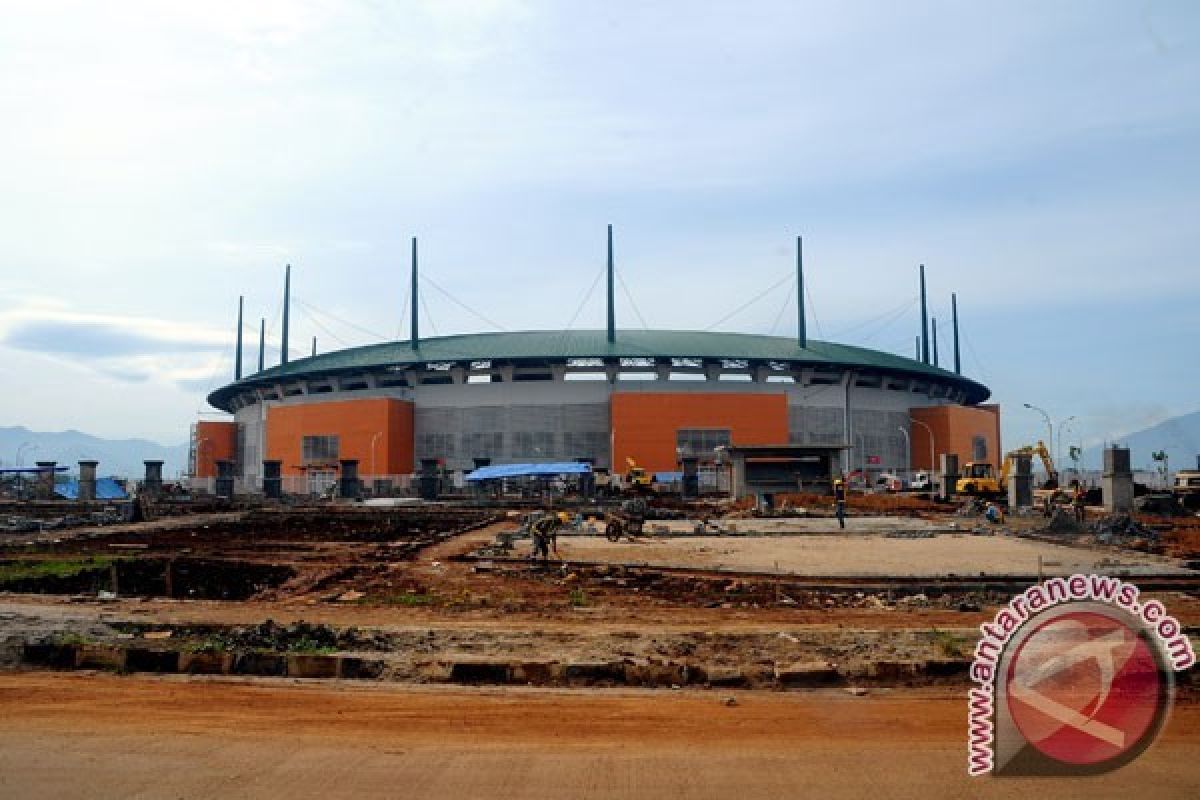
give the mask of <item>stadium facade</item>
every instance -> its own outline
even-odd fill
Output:
[[[399,480],[432,463],[457,476],[485,464],[582,460],[621,472],[630,458],[652,473],[676,470],[683,454],[711,462],[719,445],[801,444],[842,447],[842,469],[876,472],[934,468],[941,453],[955,453],[963,460],[996,458],[1000,451],[998,407],[985,404],[991,392],[979,383],[930,362],[927,334],[915,358],[806,338],[803,312],[798,314],[798,337],[693,331],[619,330],[614,325],[610,242],[608,329],[486,333],[420,338],[416,326],[416,264],[414,243],[412,334],[409,339],[341,350],[261,368],[257,373],[241,376],[240,318],[237,380],[211,393],[209,403],[232,418],[195,424],[192,439],[192,475],[199,480],[231,475],[239,491],[254,492],[263,488],[264,463],[272,464],[292,491],[314,491],[334,480],[347,460],[355,461],[363,482]],[[285,294],[284,353],[286,348],[289,278]],[[798,257],[798,286],[804,275]]]

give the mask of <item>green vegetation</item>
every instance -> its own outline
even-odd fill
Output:
[[[201,639],[189,641],[183,645],[181,649],[186,652],[198,653],[223,652],[229,649],[228,642],[218,635],[211,635]]]
[[[435,604],[438,599],[433,594],[425,593],[415,593],[408,592],[404,593],[388,595],[378,598],[379,601],[386,604],[406,606],[427,606]]]
[[[60,559],[31,559],[14,561],[0,565],[0,585],[25,580],[34,580],[53,577],[64,578],[74,577],[82,573],[109,568],[117,559],[106,557],[96,557],[80,558],[76,557]]]
[[[590,603],[590,599],[585,591],[581,589],[572,589],[568,596],[569,602],[572,607],[587,607]]]
[[[64,632],[54,637],[54,643],[61,646],[68,645],[81,645],[91,643],[93,640],[78,633],[72,632]]]
[[[307,638],[287,642],[286,652],[294,653],[327,655],[339,652],[337,647],[321,644],[315,640]]]
[[[939,630],[935,628],[932,632],[933,640],[935,644],[943,656],[950,658],[960,659],[967,657],[967,652],[964,648],[968,645],[968,641],[961,637],[948,632]]]

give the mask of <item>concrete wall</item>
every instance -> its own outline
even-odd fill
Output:
[[[938,465],[938,456],[943,453],[953,453],[959,456],[960,467],[970,461],[975,460],[974,443],[976,437],[983,437],[986,449],[985,460],[998,467],[1004,461],[1000,437],[999,407],[995,405],[983,405],[972,407],[953,405],[943,405],[935,407],[914,408],[911,413],[912,418],[925,423],[932,430],[934,453],[930,452],[929,432],[918,425],[913,425],[911,430],[914,469],[935,469]]]
[[[649,472],[677,470],[676,435],[679,429],[728,428],[733,444],[784,444],[788,438],[787,397],[781,392],[772,394],[688,393],[643,393],[621,392],[613,395],[611,399],[613,459],[618,469],[623,469],[628,456]]]
[[[413,472],[413,405],[406,401],[387,398],[376,398],[295,404],[274,403],[267,410],[265,451],[267,460],[281,460],[283,476],[304,475],[302,440],[304,436],[335,435],[339,437],[338,459],[358,459],[361,474],[405,474]]]
[[[235,461],[237,454],[237,424],[232,421],[212,421],[206,420],[197,422],[195,426],[195,451],[194,478],[215,478],[217,473],[216,461],[221,460]]]

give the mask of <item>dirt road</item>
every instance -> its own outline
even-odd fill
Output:
[[[0,796],[17,798],[176,797],[669,798],[673,797],[766,798],[813,797],[929,798],[946,797],[1193,797],[1199,781],[1200,706],[1179,706],[1162,738],[1145,756],[1115,774],[1087,780],[969,780],[965,774],[965,703],[958,691],[885,692],[857,698],[838,691],[789,694],[742,692],[733,707],[721,702],[727,694],[712,692],[489,691],[163,680],[39,673],[0,673]]]

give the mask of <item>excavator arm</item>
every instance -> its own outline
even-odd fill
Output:
[[[1040,457],[1047,473],[1047,480],[1045,484],[1045,488],[1050,489],[1058,488],[1059,484],[1059,475],[1053,460],[1043,441],[1039,440],[1033,452]]]

